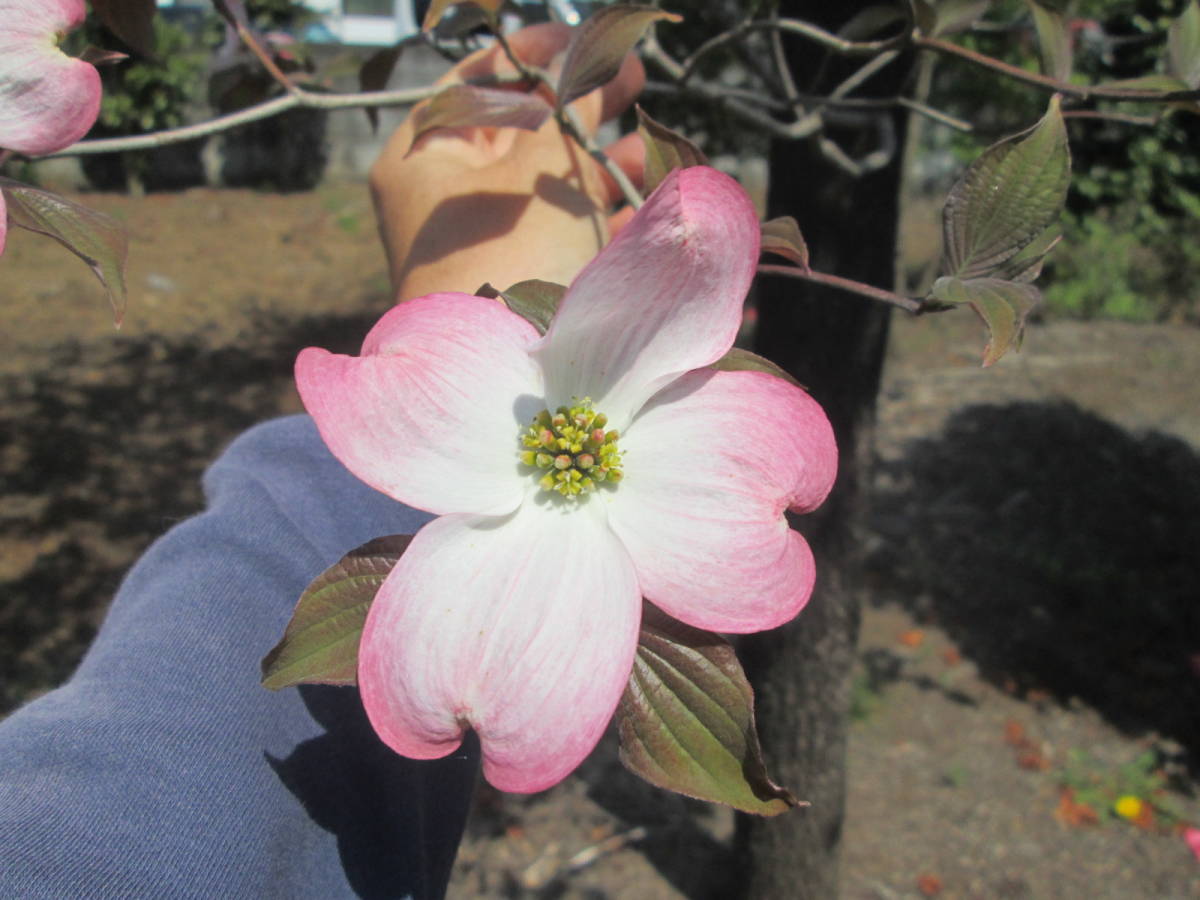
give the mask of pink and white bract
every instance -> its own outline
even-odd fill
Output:
[[[101,96],[100,78],[93,65],[64,55],[57,46],[61,36],[81,24],[86,14],[85,0],[0,0],[0,148],[31,155],[50,153],[74,143],[87,133],[97,118]],[[0,193],[0,253],[4,248],[6,219],[3,195]]]
[[[670,174],[628,225],[572,282],[546,335],[495,301],[451,292],[420,297],[392,308],[371,331],[358,358],[307,348],[296,362],[299,391],[329,448],[359,479],[397,499],[440,516],[421,529],[376,596],[359,649],[359,687],[371,722],[384,741],[405,757],[436,758],[454,751],[469,726],[480,736],[485,777],[500,790],[527,792],[548,788],[571,772],[597,743],[619,700],[636,651],[642,596],[681,621],[711,631],[739,633],[774,628],[795,616],[810,596],[815,572],[809,547],[785,522],[784,510],[809,511],[821,503],[835,480],[836,450],[830,426],[820,407],[803,391],[768,373],[708,369],[732,346],[759,252],[759,228],[750,201],[735,181],[711,169],[691,168]],[[558,462],[531,468],[520,461],[521,439],[538,413],[588,398],[618,433],[623,475],[575,495],[538,486],[556,474]]]

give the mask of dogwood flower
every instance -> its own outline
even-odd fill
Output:
[[[57,47],[61,37],[82,23],[86,13],[84,0],[0,0],[0,148],[31,155],[50,153],[76,142],[91,128],[100,110],[101,86],[98,73],[92,64],[65,56]],[[7,218],[3,196],[0,192],[0,253],[4,248]]]
[[[815,572],[808,544],[785,522],[784,510],[809,511],[825,498],[835,478],[836,450],[828,419],[807,393],[771,373],[711,369],[732,345],[759,252],[759,228],[751,203],[736,181],[699,166],[671,173],[617,237],[573,279],[545,336],[496,301],[461,294],[437,293],[399,304],[376,323],[357,358],[308,347],[297,360],[297,387],[329,450],[357,477],[394,498],[439,516],[419,531],[376,595],[361,638],[358,682],[374,730],[397,752],[412,758],[442,757],[458,747],[467,727],[479,734],[485,777],[500,790],[541,791],[565,777],[595,746],[620,699],[636,650],[643,597],[683,622],[716,632],[739,633],[774,628],[795,616],[810,596]]]

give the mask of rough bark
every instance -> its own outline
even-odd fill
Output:
[[[864,513],[869,480],[873,421],[889,322],[889,309],[880,303],[785,278],[766,278],[760,286],[757,350],[790,370],[824,406],[833,423],[840,450],[840,471],[834,492],[820,511],[797,522],[814,548],[818,567],[818,586],[806,610],[788,627],[745,639],[740,653],[756,690],[759,724],[769,767],[776,778],[813,805],[772,820],[742,819],[737,832],[745,896],[756,898],[832,898],[838,895],[838,857],[843,827],[850,675],[859,624],[861,547],[855,536]],[[856,180],[832,167],[811,142],[775,144],[770,161],[770,215],[794,214],[809,245],[814,268],[890,288],[893,284],[905,120],[894,116],[896,156],[887,168]],[[824,67],[811,45],[790,47],[800,90],[827,90],[857,64],[830,59]],[[781,12],[835,28],[866,4],[847,3],[832,21],[817,12],[821,4],[796,0],[784,3]],[[868,86],[881,97],[898,93],[911,62],[902,58]],[[878,139],[876,129],[846,130],[834,133],[844,145],[867,153]]]

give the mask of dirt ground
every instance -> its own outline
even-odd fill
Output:
[[[867,533],[871,580],[855,686],[842,894],[848,898],[1183,898],[1200,896],[1200,863],[1178,834],[1181,823],[1200,824],[1196,763],[1200,749],[1200,406],[1200,332],[1171,326],[1058,323],[1033,325],[1022,353],[982,372],[980,326],[967,313],[896,322],[880,412],[875,510]],[[235,434],[257,420],[300,409],[289,377],[295,352],[310,343],[350,352],[387,303],[386,279],[363,186],[346,184],[290,196],[207,190],[139,198],[93,195],[84,201],[123,220],[131,231],[130,306],[124,329],[114,332],[99,288],[83,266],[51,242],[20,232],[11,235],[0,273],[0,714],[67,678],[129,564],[157,534],[198,509],[200,471]],[[724,896],[721,874],[731,855],[732,814],[650,789],[622,771],[608,741],[573,778],[545,794],[516,798],[482,790],[451,886],[457,897],[702,898]],[[1112,813],[1123,794],[1148,801],[1131,822]]]

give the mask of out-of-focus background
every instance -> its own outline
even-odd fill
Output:
[[[843,886],[845,897],[1200,897],[1200,863],[1179,836],[1184,824],[1200,824],[1196,785],[1200,747],[1200,247],[1200,117],[1177,117],[1155,127],[1085,123],[1072,133],[1077,169],[1059,247],[1041,282],[1047,297],[1020,351],[981,371],[982,325],[966,310],[916,319],[896,314],[881,397],[871,518],[860,539],[869,551],[869,589],[854,689]],[[51,240],[12,231],[0,271],[0,715],[51,688],[73,671],[127,568],[157,535],[200,508],[199,473],[239,431],[268,417],[301,411],[290,377],[294,354],[310,344],[350,353],[391,300],[365,185],[365,172],[401,112],[383,110],[378,132],[359,111],[300,112],[223,137],[161,152],[41,163],[10,173],[46,185],[124,222],[131,236],[129,314],[118,333],[92,274]],[[621,770],[609,740],[575,778],[535,797],[501,796],[482,787],[451,890],[462,897],[721,897],[731,848],[732,814],[656,791]],[[924,124],[903,200],[901,278],[915,295],[927,286],[940,251],[940,202],[958,170],[992,141],[1035,120],[1045,97],[937,70],[932,101],[983,124],[972,136]],[[172,49],[112,90],[96,134],[137,133],[237,108],[246,83],[210,67],[220,32],[205,3],[160,3],[159,46]],[[285,0],[257,4],[330,89],[353,90],[362,61],[412,32],[422,13],[406,0],[310,0],[306,14]],[[1077,42],[1079,70],[1117,76],[1134,54],[1153,51],[1152,28],[1179,4],[1111,1],[1102,30]],[[765,196],[765,142],[711,135],[719,163]],[[403,51],[389,86],[425,85],[449,65],[437,52],[416,45]],[[1013,44],[1012,35],[979,30],[966,38],[991,53]]]

